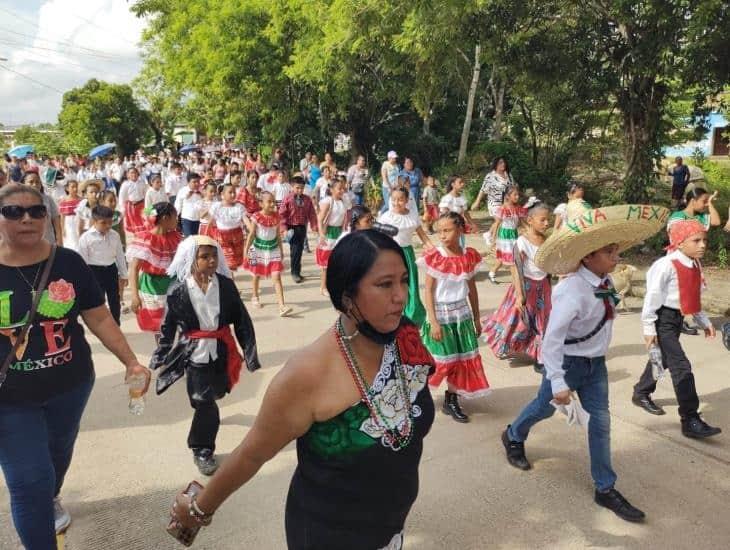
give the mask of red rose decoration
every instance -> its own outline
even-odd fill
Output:
[[[418,365],[434,365],[434,361],[431,355],[422,343],[418,330],[415,326],[409,325],[403,325],[399,330],[396,337],[398,347],[403,363],[413,366]]]
[[[50,283],[48,287],[48,294],[51,301],[63,303],[72,301],[75,297],[75,291],[73,285],[67,282],[63,279],[58,280]]]

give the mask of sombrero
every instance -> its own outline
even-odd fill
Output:
[[[567,220],[558,231],[554,232],[537,251],[534,262],[539,268],[551,274],[565,274],[576,270],[585,256],[610,244],[618,244],[620,252],[640,243],[661,230],[664,226],[670,213],[667,208],[654,205],[628,204],[589,209]]]

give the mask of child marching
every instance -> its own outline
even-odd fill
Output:
[[[301,260],[307,236],[307,223],[314,231],[317,227],[317,218],[311,198],[304,193],[305,181],[301,176],[293,176],[292,182],[293,191],[285,198],[279,208],[279,213],[281,220],[282,230],[289,233],[290,263],[291,274],[294,281],[299,284],[304,280],[301,274]]]
[[[428,383],[435,388],[445,379],[448,387],[442,411],[459,422],[468,422],[469,418],[461,408],[458,397],[472,398],[486,395],[490,390],[479,353],[477,335],[481,332],[478,297],[474,277],[481,260],[479,253],[473,248],[462,249],[460,243],[465,227],[465,222],[461,215],[451,212],[442,215],[438,222],[437,233],[441,245],[426,251],[418,263],[426,267],[425,298],[427,318],[420,331],[423,341],[435,360],[436,368]]]
[[[203,189],[203,196],[200,223],[198,234],[209,236],[215,239],[215,231],[216,225],[211,219],[210,214],[213,204],[217,202],[218,197],[217,190],[217,185],[214,183],[207,183]]]
[[[379,216],[378,222],[391,225],[397,228],[398,232],[393,238],[402,247],[405,257],[409,275],[409,287],[408,300],[403,314],[419,327],[425,322],[426,312],[419,296],[419,290],[418,273],[415,255],[412,244],[414,233],[418,235],[424,246],[424,250],[428,250],[434,246],[420,225],[420,221],[407,209],[409,191],[407,187],[391,190],[390,201],[390,209]]]
[[[124,227],[126,231],[134,235],[145,231],[146,227],[144,215],[144,201],[148,187],[145,181],[141,180],[137,168],[130,168],[127,172],[127,180],[121,185],[119,193],[119,203],[124,213]]]
[[[514,251],[515,261],[511,267],[512,281],[498,309],[486,320],[483,330],[484,340],[498,358],[504,358],[510,355],[523,354],[530,356],[535,364],[536,370],[540,370],[539,358],[542,336],[545,332],[551,307],[551,290],[550,281],[546,273],[534,264],[535,254],[545,240],[545,234],[549,226],[549,210],[543,202],[528,203],[527,218],[527,233],[517,238]]]
[[[426,224],[429,234],[434,234],[434,225],[437,221],[440,215],[439,208],[439,201],[437,183],[433,176],[427,176],[424,180],[424,184],[425,186],[422,198],[423,208],[423,220]]]
[[[220,194],[221,201],[212,203],[208,215],[209,223],[215,224],[215,237],[223,250],[228,268],[233,272],[243,263],[244,240],[244,227],[247,226],[248,220],[244,207],[235,201],[235,190],[231,184],[223,184]]]
[[[488,245],[493,242],[495,246],[495,263],[493,269],[489,271],[488,276],[491,283],[498,284],[496,273],[502,265],[512,266],[514,262],[513,255],[514,248],[518,235],[518,230],[521,220],[525,218],[527,210],[519,205],[520,194],[517,186],[512,185],[507,187],[504,196],[504,203],[495,214],[495,221],[485,236]]]
[[[165,299],[166,305],[158,346],[150,361],[151,369],[165,368],[157,376],[157,394],[161,394],[182,376],[187,376],[187,391],[194,413],[188,436],[187,443],[193,454],[194,462],[202,475],[211,476],[219,466],[215,456],[216,439],[220,424],[220,415],[216,401],[228,394],[239,380],[242,362],[235,340],[243,350],[247,369],[252,372],[260,368],[253,325],[225,263],[222,251],[216,241],[206,236],[191,236],[181,243],[166,273],[174,281]]]
[[[81,200],[78,191],[78,183],[74,180],[69,180],[66,185],[66,197],[59,202],[59,210],[62,220],[63,241],[64,247],[76,250],[78,249],[79,230],[76,210]]]
[[[557,230],[561,228],[565,220],[577,217],[583,210],[591,209],[591,205],[583,199],[585,192],[583,184],[575,180],[571,180],[567,186],[567,202],[559,204],[554,210],[555,219],[554,224],[554,229]]]
[[[702,311],[701,294],[704,283],[700,260],[704,255],[707,245],[707,230],[703,223],[695,219],[687,219],[674,222],[669,228],[670,252],[652,265],[646,275],[647,287],[642,314],[643,332],[647,347],[658,346],[661,352],[663,366],[670,372],[679,409],[682,435],[691,438],[705,438],[722,433],[720,428],[710,426],[699,416],[699,403],[692,367],[679,341],[684,315],[693,315],[695,320],[704,330],[706,337],[715,337],[716,331],[706,314]],[[662,415],[666,412],[652,401],[651,395],[657,387],[650,360],[634,389],[633,403],[654,415]]]
[[[669,214],[668,210],[660,207],[651,207],[658,214],[649,220],[631,213],[650,207],[641,205],[619,205],[594,210],[566,222],[564,230],[553,233],[538,250],[534,260],[537,267],[547,273],[568,274],[554,289],[550,316],[542,344],[541,356],[544,364],[542,383],[536,396],[502,433],[502,441],[508,462],[517,469],[528,470],[532,467],[525,454],[524,443],[534,425],[556,413],[554,404],[573,406],[574,392],[590,418],[586,428],[594,489],[594,501],[627,521],[640,522],[644,520],[644,513],[630,504],[615,488],[617,476],[611,465],[610,439],[609,384],[605,357],[611,340],[615,306],[619,299],[609,275],[614,269],[619,259],[619,253],[643,241],[660,230]]]
[[[283,246],[280,234],[280,219],[274,197],[272,193],[265,191],[261,195],[261,202],[262,210],[252,215],[250,221],[249,233],[244,250],[243,266],[252,274],[252,287],[253,291],[252,302],[255,307],[262,307],[259,294],[259,285],[261,277],[272,279],[279,306],[279,315],[283,317],[291,313],[292,309],[285,305],[281,274],[283,270]]]
[[[172,280],[166,272],[183,237],[177,230],[177,212],[169,202],[156,203],[148,212],[148,221],[150,229],[139,232],[127,249],[127,259],[129,263],[129,286],[132,299],[131,308],[136,315],[139,328],[144,331],[159,333],[165,302],[165,296]]]
[[[342,199],[346,188],[342,182],[335,182],[331,188],[331,194],[323,199],[319,205],[318,219],[319,237],[319,243],[316,249],[316,263],[321,269],[320,293],[326,296],[326,271],[329,257],[346,223],[347,206]]]

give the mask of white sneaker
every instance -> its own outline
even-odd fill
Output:
[[[61,504],[60,497],[56,497],[54,500],[54,510],[55,530],[56,534],[59,534],[65,532],[69,526],[71,522],[71,517],[70,515]]]

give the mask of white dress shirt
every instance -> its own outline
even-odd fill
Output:
[[[181,218],[192,221],[199,221],[201,212],[203,210],[204,206],[201,194],[198,192],[194,192],[188,187],[178,192],[175,203],[175,208],[180,214]]]
[[[119,196],[119,204],[123,209],[127,201],[130,201],[136,203],[144,200],[149,185],[141,179],[136,180],[138,181],[125,180],[120,187]]]
[[[644,336],[656,336],[656,330],[657,310],[663,306],[674,309],[680,310],[678,279],[677,272],[671,260],[677,260],[687,267],[693,267],[693,260],[677,249],[654,262],[646,274],[646,292],[641,316]],[[706,314],[701,311],[693,316],[697,324],[703,328],[709,328],[710,322]]]
[[[219,287],[216,275],[211,278],[205,293],[200,288],[192,275],[186,279],[186,283],[192,305],[198,319],[200,330],[210,331],[218,329],[220,310],[220,302]],[[217,339],[211,338],[203,338],[198,340],[197,345],[191,356],[191,360],[196,363],[206,364],[217,359]]]
[[[100,233],[93,225],[91,228],[83,233],[79,239],[78,246],[78,251],[84,260],[88,265],[101,266],[105,267],[116,263],[120,279],[128,279],[128,274],[127,265],[120,237],[116,230],[111,229],[105,234]]]
[[[164,191],[171,197],[175,197],[186,185],[186,179],[182,172],[179,176],[172,173],[165,178],[164,183]]]
[[[594,295],[594,291],[601,285],[603,279],[581,265],[577,271],[569,275],[555,286],[552,295],[552,308],[543,340],[541,354],[547,377],[551,383],[553,394],[570,389],[564,380],[565,372],[562,367],[565,355],[593,358],[605,356],[611,339],[613,320],[608,320],[597,334],[585,341],[574,344],[566,345],[564,340],[584,337],[595,329],[604,317],[605,313],[604,301]]]

